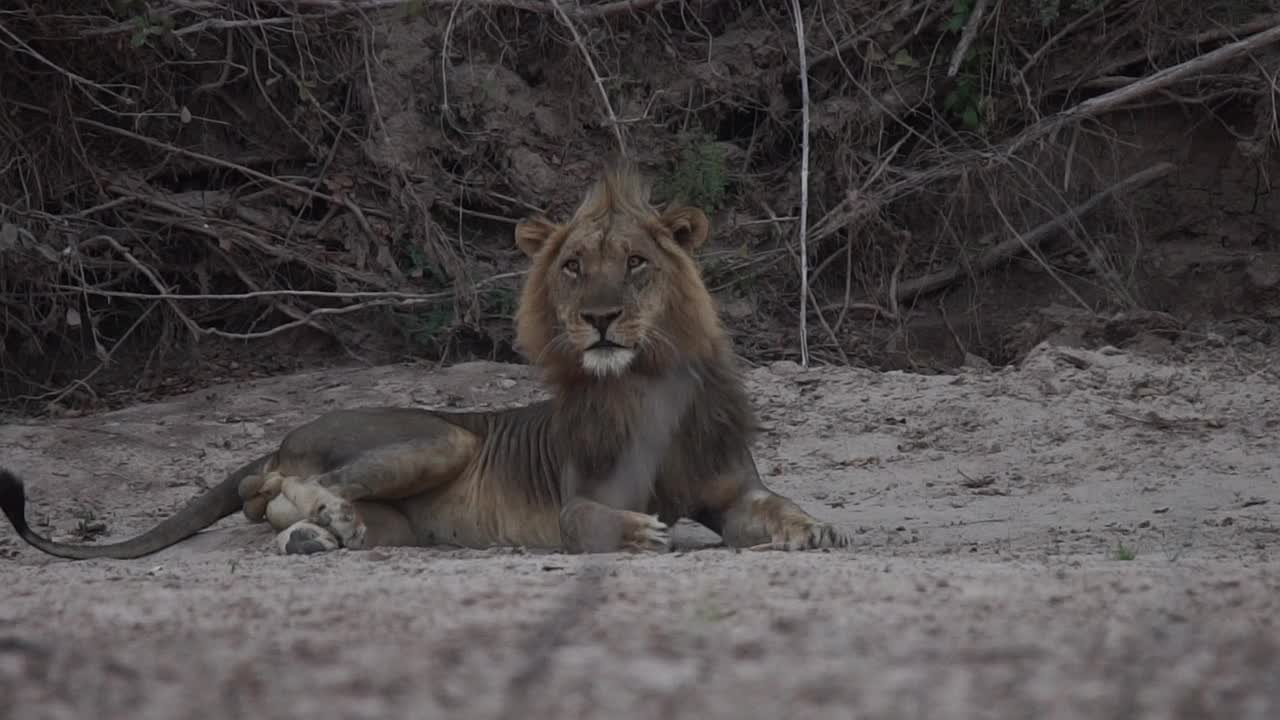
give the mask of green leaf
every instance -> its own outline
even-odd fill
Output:
[[[961,118],[963,124],[970,130],[977,130],[980,125],[979,115],[976,107],[971,105],[963,111]]]
[[[894,64],[898,66],[913,67],[918,67],[919,63],[914,59],[906,49],[900,49],[895,55],[893,59]]]

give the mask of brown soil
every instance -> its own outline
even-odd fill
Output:
[[[437,716],[1011,718],[1271,718],[1280,710],[1280,636],[1275,625],[1280,581],[1272,554],[1280,536],[1280,380],[1274,352],[1172,345],[1155,354],[1041,344],[1015,367],[929,376],[774,364],[749,371],[749,385],[768,426],[757,453],[766,481],[820,515],[857,531],[857,547],[834,553],[741,553],[719,548],[705,529],[681,526],[678,552],[660,556],[597,556],[404,548],[286,558],[271,553],[269,531],[235,517],[179,546],[143,560],[67,562],[49,559],[0,531],[4,587],[0,604],[0,696],[14,717],[433,717]],[[97,416],[0,427],[6,463],[28,476],[33,516],[54,534],[116,539],[142,530],[242,459],[269,446],[295,423],[333,406],[375,403],[489,407],[529,401],[541,392],[527,367],[476,361],[434,372],[406,366],[321,371],[229,384]]]

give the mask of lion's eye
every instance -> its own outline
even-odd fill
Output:
[[[627,263],[628,269],[633,270],[639,269],[646,265],[648,261],[644,257],[637,255],[632,255],[628,258]]]
[[[570,259],[564,263],[563,268],[566,272],[572,275],[578,275],[580,272],[580,262],[576,259]]]

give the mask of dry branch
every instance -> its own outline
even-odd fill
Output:
[[[978,29],[984,18],[988,0],[976,0],[968,20],[964,28],[960,39],[953,53],[947,74],[948,77],[953,77],[957,74],[966,54],[977,36]]]
[[[243,300],[284,297],[337,299],[389,300],[417,303],[436,301],[449,297],[453,292],[447,290],[428,293],[414,293],[391,291],[354,291],[348,292],[297,290],[263,290],[235,293],[147,293],[86,288],[54,283],[51,288],[109,297],[174,302],[195,302]],[[503,280],[521,278],[525,272],[511,272],[491,276],[475,283],[476,288],[491,285]]]
[[[603,80],[596,68],[591,52],[581,37],[573,20],[566,12],[558,1],[552,0],[551,4],[554,8],[557,16],[568,29],[586,64],[592,76],[601,98],[602,103],[606,111],[609,123],[613,130],[621,153],[624,158],[628,155],[626,143],[622,131],[622,127],[615,113]]]
[[[799,73],[802,103],[802,149],[800,177],[799,243],[801,288],[799,317],[801,352],[801,367],[809,367],[809,354],[807,334],[807,303],[809,296],[807,226],[809,183],[810,106],[809,99],[808,72],[805,37],[805,29],[799,0],[791,0],[791,5],[798,51]]]
[[[897,303],[908,302],[919,296],[938,290],[949,285],[964,275],[966,270],[975,275],[986,271],[1010,259],[1020,251],[1033,250],[1050,237],[1092,212],[1108,198],[1146,185],[1172,172],[1176,167],[1173,163],[1162,162],[1134,174],[1097,193],[1078,206],[1060,214],[1023,235],[1019,235],[996,244],[965,265],[957,264],[941,271],[901,283],[891,301]],[[982,244],[993,242],[995,238],[994,234],[982,239]]]
[[[1280,23],[1247,38],[1223,46],[1185,62],[1163,69],[1123,87],[1089,99],[1058,115],[1054,116],[1037,133],[1020,136],[1019,140],[1011,145],[1010,150],[1014,151],[1067,124],[1083,118],[1092,118],[1113,110],[1190,77],[1222,65],[1270,44],[1280,42]]]

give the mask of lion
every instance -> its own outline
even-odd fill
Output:
[[[515,242],[531,262],[515,316],[517,346],[544,375],[551,397],[525,406],[481,412],[460,412],[404,407],[360,407],[331,411],[289,432],[275,449],[245,464],[149,530],[118,543],[82,545],[56,542],[38,534],[26,523],[24,485],[12,472],[0,470],[0,507],[26,543],[62,558],[137,558],[171,546],[240,510],[249,521],[269,523],[280,554],[301,554],[391,546],[525,547],[572,553],[661,552],[670,548],[670,526],[683,517],[706,526],[728,547],[797,550],[848,546],[850,536],[764,485],[750,449],[759,429],[731,344],[692,254],[709,238],[709,220],[700,208],[675,204],[660,209],[650,202],[650,186],[630,164],[614,163],[597,178],[574,213],[562,224],[537,214],[515,228]]]

